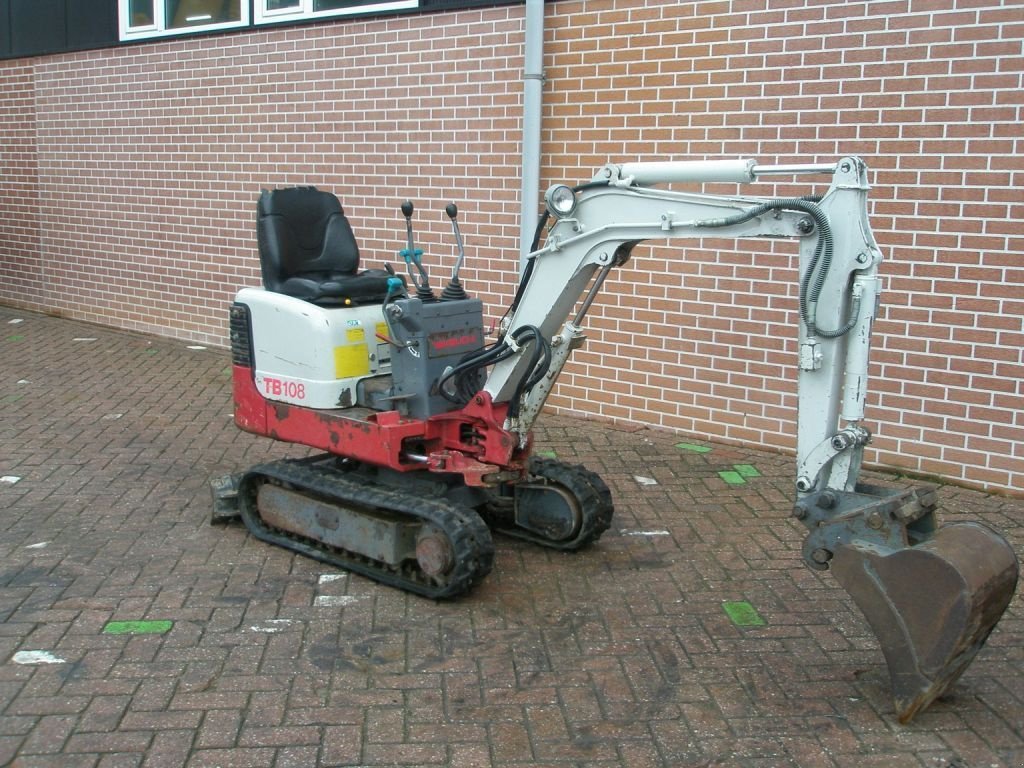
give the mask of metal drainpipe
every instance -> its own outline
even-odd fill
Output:
[[[540,176],[541,117],[544,76],[543,63],[544,7],[543,0],[526,0],[526,13],[524,67],[524,104],[522,154],[523,160],[521,198],[520,271],[524,268],[537,223]]]

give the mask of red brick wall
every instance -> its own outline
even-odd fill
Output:
[[[449,269],[454,255],[443,204],[457,202],[470,256],[463,278],[498,316],[509,299],[517,270],[523,6],[336,23],[175,41],[0,63],[0,195],[7,213],[0,224],[0,302],[212,344],[225,342],[225,308],[238,285],[258,283],[252,210],[259,187],[310,182],[340,193],[368,261],[394,260],[405,233],[396,207],[406,196],[416,201],[419,236],[439,276]],[[993,489],[1024,490],[1024,267],[1022,97],[1024,4],[980,0],[863,2],[561,2],[547,4],[543,187],[554,181],[582,181],[607,160],[752,156],[764,162],[806,162],[860,154],[872,167],[872,222],[887,259],[883,315],[876,326],[869,419],[877,434],[869,460]],[[667,428],[698,436],[791,449],[795,441],[796,261],[790,245],[705,241],[697,248],[639,247],[593,310],[591,340],[572,362],[551,403],[558,409]]]
[[[6,65],[0,61],[0,177],[0,301],[9,298],[27,302],[42,308],[47,304],[43,294],[39,221],[40,202],[37,167],[33,70],[30,62],[14,62]]]

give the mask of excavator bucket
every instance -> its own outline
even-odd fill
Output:
[[[926,540],[912,546],[891,548],[854,537],[835,549],[828,567],[860,608],[879,641],[889,669],[898,720],[904,724],[944,693],[969,665],[1012,600],[1020,569],[1014,550],[1000,535],[979,523],[958,523],[935,529]]]

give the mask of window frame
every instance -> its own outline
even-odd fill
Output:
[[[267,10],[267,0],[254,0],[254,25],[261,25],[287,21],[308,20],[312,21],[337,17],[401,10],[414,10],[420,8],[420,0],[381,0],[377,3],[317,11],[313,10],[314,0],[298,0],[298,8]]]
[[[240,17],[237,21],[217,22],[209,24],[180,27],[167,27],[166,22],[167,0],[153,0],[154,23],[141,26],[134,26],[130,24],[131,0],[118,0],[118,16],[119,38],[122,42],[145,39],[187,35],[192,33],[235,29],[250,27],[250,2],[243,0],[239,3]],[[257,0],[261,5],[264,0]]]

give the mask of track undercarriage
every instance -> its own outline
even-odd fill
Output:
[[[243,473],[214,481],[215,518],[240,517],[254,537],[400,589],[434,599],[450,598],[466,593],[490,572],[495,557],[491,530],[563,551],[578,550],[596,541],[610,524],[613,512],[610,492],[599,476],[583,468],[551,459],[532,459],[528,476],[521,486],[508,484],[488,491],[466,487],[457,476],[426,477],[423,473],[393,472],[323,453],[303,459],[282,460],[259,465]]]

